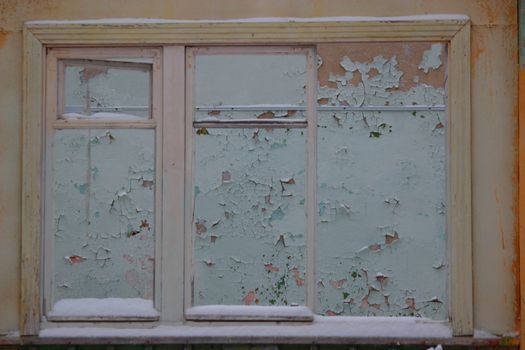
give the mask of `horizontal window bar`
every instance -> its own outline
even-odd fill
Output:
[[[104,107],[95,107],[90,107],[91,112],[109,112],[130,111],[147,111],[151,108],[148,106],[122,106]],[[64,110],[68,112],[75,112],[77,113],[85,111],[86,106],[82,105],[64,105]]]
[[[323,111],[446,111],[446,105],[418,105],[396,106],[329,106],[323,105],[317,107],[318,110]],[[307,106],[293,105],[281,105],[278,104],[274,105],[232,105],[210,106],[196,106],[195,111],[250,111],[273,110],[279,111],[284,110],[291,110],[298,111],[307,109]]]
[[[321,106],[317,107],[317,110],[322,111],[445,111],[447,106],[443,105],[434,105],[430,106],[424,105],[411,105],[409,106]]]
[[[110,129],[114,128],[133,129],[151,129],[156,127],[156,121],[149,119],[143,121],[137,120],[108,120],[87,119],[83,120],[61,120],[53,122],[53,129],[72,129],[76,128],[103,129],[109,128]]]
[[[272,119],[246,119],[224,120],[196,121],[192,123],[195,128],[219,128],[223,127],[236,128],[249,128],[264,127],[287,128],[307,128],[307,121],[303,119],[283,119],[276,118]]]
[[[207,106],[196,106],[195,109],[197,111],[265,111],[270,110],[274,111],[293,110],[306,110],[306,106],[297,105],[289,104],[258,104],[254,105],[229,105]]]

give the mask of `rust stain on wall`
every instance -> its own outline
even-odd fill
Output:
[[[7,38],[8,32],[5,31],[0,28],[0,48],[4,45]]]
[[[476,40],[471,40],[471,74],[476,68],[476,64],[480,57],[480,56],[484,54],[486,49],[486,35],[484,31],[476,31]]]
[[[437,88],[445,85],[446,73],[446,48],[444,48],[441,58],[442,63],[438,69],[431,69],[426,73],[418,68],[425,51],[430,50],[432,45],[431,43],[417,43],[411,42],[410,44],[366,43],[338,44],[339,45],[327,44],[322,44],[318,45],[318,54],[322,59],[322,63],[318,71],[318,78],[320,86],[326,86],[332,88],[337,87],[335,82],[331,81],[330,74],[344,76],[346,72],[340,63],[344,56],[348,56],[351,51],[352,61],[369,62],[376,56],[391,57],[396,57],[398,64],[398,69],[403,72],[399,82],[399,86],[396,91],[406,91],[420,84],[426,84]],[[357,85],[361,80],[360,74],[355,74],[350,82],[353,85]],[[374,70],[370,70],[369,77],[371,77],[375,74]]]
[[[499,1],[497,7],[491,2],[484,0],[478,0],[477,3],[479,7],[483,12],[483,15],[488,19],[488,25],[493,25],[496,21],[497,18],[504,18],[513,19],[517,18],[517,5],[515,1]]]
[[[514,165],[512,177],[512,181],[515,190],[514,192],[512,209],[515,217],[514,224],[514,255],[512,258],[511,270],[514,277],[514,295],[513,306],[515,331],[520,332],[521,314],[520,306],[521,304],[521,293],[525,291],[521,290],[520,259],[521,250],[520,243],[520,223],[522,219],[520,215],[520,187],[519,183],[520,159],[520,110],[525,109],[525,82],[524,71],[520,69],[517,81],[518,99],[515,100],[513,108],[514,124],[514,135],[513,139],[514,151]],[[508,6],[509,18],[518,18],[518,6]],[[519,22],[523,21],[523,17],[517,21],[515,34],[521,42]],[[508,50],[512,52],[516,52],[516,50]],[[518,39],[514,41],[518,44]],[[517,61],[520,62],[520,56]]]
[[[513,241],[514,247],[514,254],[512,257],[511,270],[514,277],[514,296],[513,305],[515,330],[519,332],[520,328],[521,316],[520,306],[521,302],[521,290],[520,286],[521,282],[520,269],[520,224],[521,220],[520,211],[520,187],[519,182],[520,160],[520,110],[525,107],[519,105],[525,103],[525,88],[524,71],[520,70],[517,78],[518,98],[515,100],[513,108],[514,124],[513,146],[514,152],[514,164],[512,176],[512,181],[514,188],[512,209],[514,216],[514,237]],[[509,16],[515,16],[510,18],[517,18],[517,6],[508,6]],[[518,28],[515,33],[519,32]]]

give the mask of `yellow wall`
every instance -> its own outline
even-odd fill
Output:
[[[472,22],[473,186],[474,282],[475,328],[498,333],[515,331],[517,307],[516,288],[517,282],[515,245],[517,225],[515,219],[517,186],[517,75],[518,71],[517,42],[517,1],[511,0],[242,0],[0,0],[0,175],[0,333],[18,328],[20,225],[21,161],[21,133],[22,25],[24,21],[40,19],[88,19],[118,17],[138,17],[180,19],[213,19],[257,17],[370,16],[392,16],[439,13],[470,15]]]

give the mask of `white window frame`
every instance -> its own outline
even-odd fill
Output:
[[[171,215],[162,215],[161,256],[170,258],[161,260],[161,276],[160,299],[161,321],[180,322],[184,320],[184,286],[188,281],[181,282],[176,277],[184,271],[184,245],[178,243],[184,240],[184,219],[189,208],[185,207],[184,183],[191,175],[190,168],[179,165],[184,163],[185,131],[184,88],[185,57],[184,46],[207,45],[312,45],[329,42],[408,41],[445,41],[449,44],[448,105],[449,128],[447,144],[449,152],[447,167],[447,227],[449,246],[448,252],[450,269],[449,282],[450,316],[453,335],[473,335],[472,266],[470,103],[470,21],[464,16],[432,16],[427,18],[371,18],[262,21],[239,21],[183,22],[171,21],[124,23],[119,21],[29,22],[24,25],[23,78],[23,159],[20,335],[37,335],[41,327],[42,305],[41,263],[42,249],[43,178],[45,166],[42,157],[44,150],[43,138],[46,128],[44,124],[45,68],[46,48],[65,46],[163,46],[163,108],[164,121],[162,129],[163,150],[182,150],[178,152],[163,152],[162,167],[163,188],[162,211]]]
[[[108,317],[72,315],[64,316],[50,316],[49,314],[53,309],[54,272],[52,255],[54,256],[55,207],[54,194],[54,155],[53,136],[55,131],[63,129],[149,129],[155,131],[155,176],[154,211],[155,231],[162,232],[161,212],[162,200],[162,126],[163,119],[162,107],[162,50],[158,48],[106,48],[102,50],[95,48],[53,48],[48,50],[46,60],[45,117],[44,115],[45,129],[43,164],[45,168],[44,175],[44,242],[44,253],[48,258],[43,259],[44,271],[43,276],[44,284],[43,307],[47,320],[64,321],[91,320],[141,320],[156,319],[156,317],[127,316],[123,317]],[[64,62],[74,60],[105,60],[113,57],[126,58],[152,58],[152,64],[150,94],[150,116],[142,120],[80,119],[64,119],[60,118],[63,113],[65,84],[64,77]],[[160,259],[155,259],[154,272],[154,302],[158,303],[160,299]],[[155,256],[160,255],[161,241],[155,235]],[[154,305],[158,310],[160,305]]]

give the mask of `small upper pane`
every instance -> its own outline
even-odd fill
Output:
[[[153,60],[149,58],[134,59],[130,58],[123,59],[116,58],[104,60],[69,60],[63,61],[62,111],[61,119],[86,119],[123,120],[147,119],[151,117],[151,91],[152,69]]]
[[[297,105],[304,106],[306,102],[307,66],[305,54],[266,53],[242,54],[229,53],[197,54],[195,60],[195,101],[196,107],[203,106],[225,106],[232,105],[237,106],[242,105],[255,106],[259,105],[263,111],[279,109],[274,105],[281,105],[282,110],[288,110],[290,105]]]

